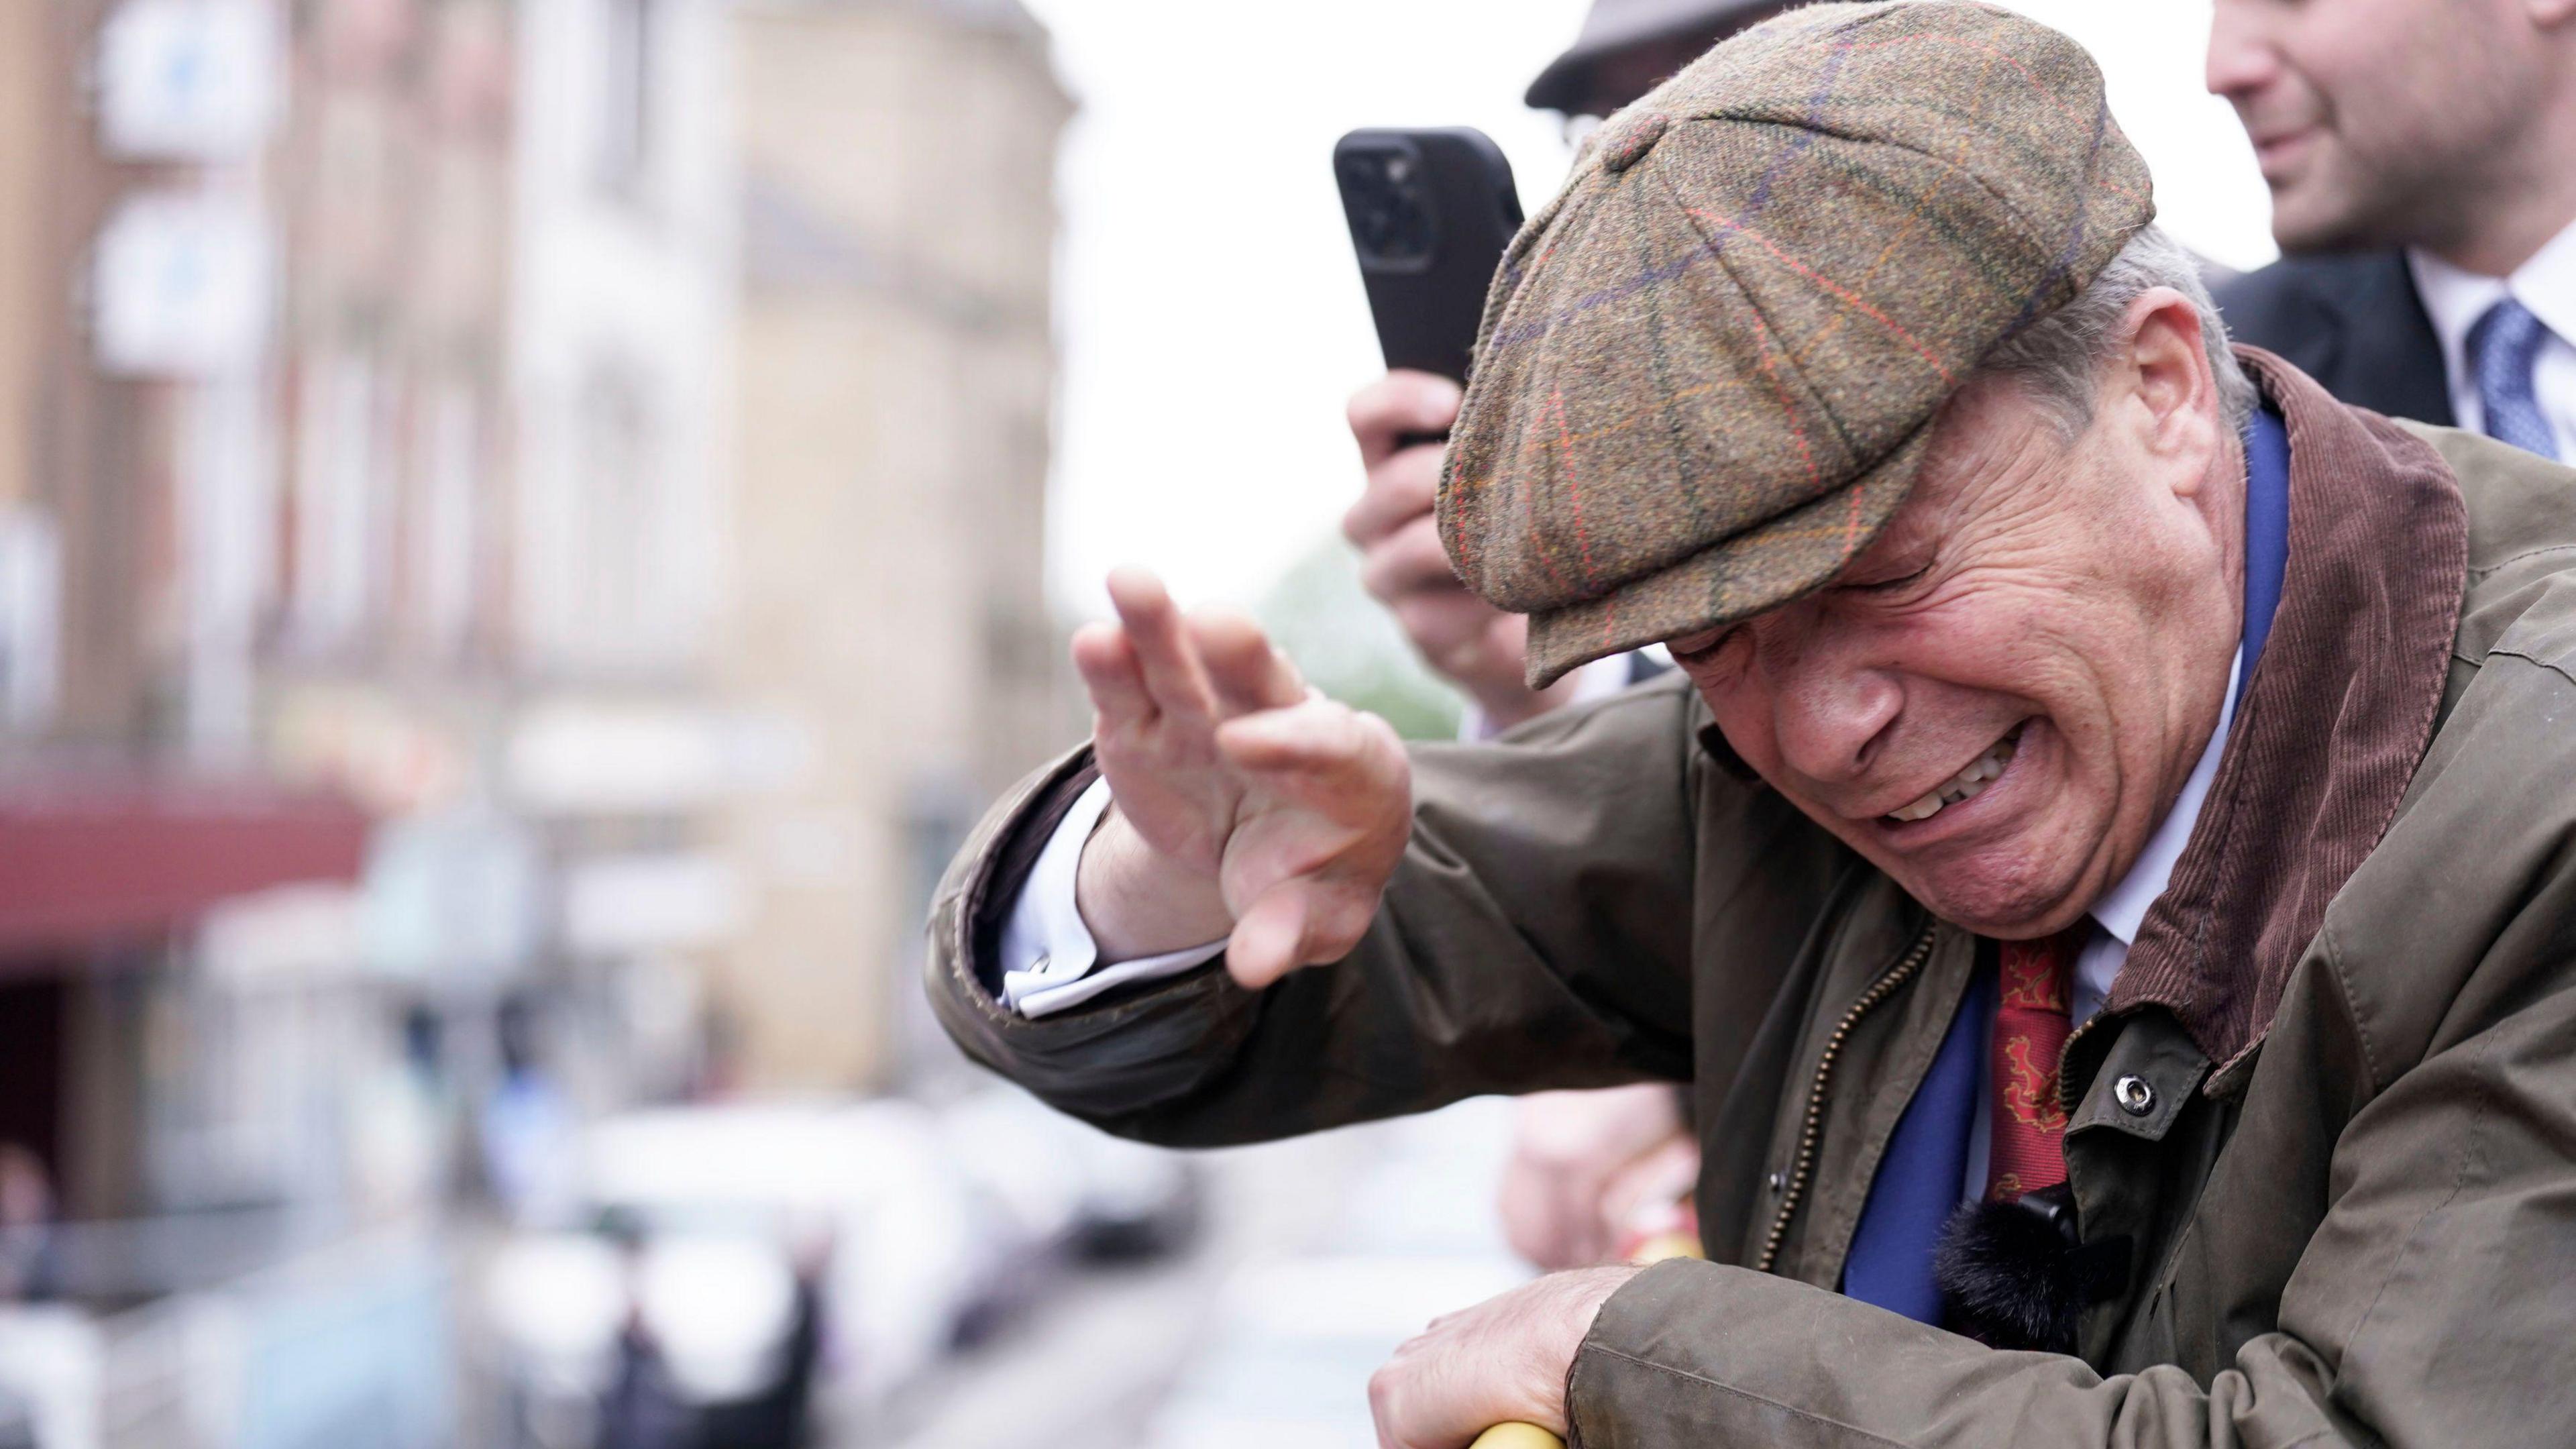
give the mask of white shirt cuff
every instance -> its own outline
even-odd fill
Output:
[[[1081,918],[1076,901],[1076,876],[1083,848],[1112,799],[1105,780],[1096,780],[1078,799],[1049,839],[1011,912],[1002,937],[1003,1004],[1032,1020],[1075,1007],[1117,986],[1177,976],[1223,954],[1224,941],[1104,966],[1099,963],[1097,944]]]

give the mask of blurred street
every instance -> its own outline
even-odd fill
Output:
[[[1509,1125],[1505,1104],[1485,1099],[1412,1120],[1353,1129],[1313,1139],[1207,1154],[1211,1202],[1209,1235],[1176,1260],[1079,1276],[1017,1323],[926,1381],[917,1400],[897,1405],[887,1424],[905,1449],[1013,1449],[1039,1440],[1071,1449],[1266,1449],[1365,1449],[1375,1443],[1364,1396],[1369,1372],[1432,1317],[1507,1289],[1530,1272],[1503,1245],[1490,1204]]]

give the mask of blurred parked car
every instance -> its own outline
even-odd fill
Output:
[[[958,1343],[985,1334],[1042,1291],[1066,1265],[1156,1254],[1186,1243],[1199,1217],[1197,1177],[1179,1157],[1104,1137],[1001,1088],[937,1109],[895,1100],[663,1108],[602,1120],[580,1137],[581,1232],[521,1233],[490,1263],[484,1305],[507,1360],[518,1443],[548,1449],[653,1449],[790,1442],[808,1390],[821,1383],[860,1414],[871,1413]]]

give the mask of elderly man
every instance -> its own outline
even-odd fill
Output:
[[[1441,493],[1440,523],[1459,570],[1488,599],[1528,614],[1536,679],[1653,639],[1671,643],[1678,678],[1547,719],[1499,745],[1401,750],[1381,724],[1320,698],[1239,618],[1179,615],[1147,577],[1114,580],[1121,618],[1075,640],[1098,713],[1093,743],[1005,800],[955,866],[934,911],[930,990],[966,1047],[1057,1105],[1123,1134],[1183,1145],[1273,1137],[1481,1094],[1654,1079],[1690,1081],[1705,1158],[1697,1199],[1708,1260],[1560,1273],[1433,1324],[1371,1386],[1384,1443],[1446,1449],[1493,1420],[1531,1420],[1590,1444],[2515,1445],[2576,1440],[2576,1300],[2554,1280],[2576,1242],[2576,543],[2566,469],[2490,440],[2352,411],[2266,353],[2231,353],[2081,50],[2030,21],[1962,3],[1817,7],[1748,31],[1621,116],[1506,261]]]

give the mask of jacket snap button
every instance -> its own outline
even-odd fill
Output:
[[[2135,1075],[2124,1075],[2114,1083],[2113,1094],[2119,1106],[2132,1116],[2145,1116],[2153,1110],[2156,1098],[2153,1087],[2142,1077]]]

